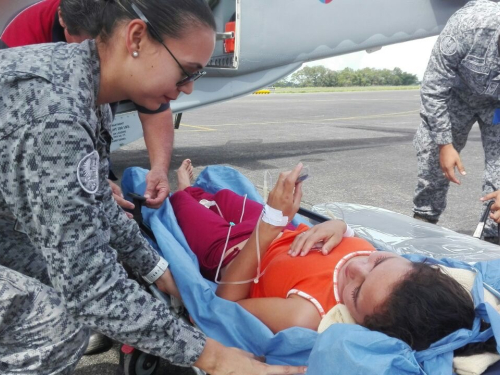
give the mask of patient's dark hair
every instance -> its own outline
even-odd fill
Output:
[[[417,351],[426,349],[433,343],[461,328],[471,329],[475,315],[473,302],[471,297],[465,289],[453,278],[443,273],[440,269],[423,262],[421,263],[413,263],[411,271],[406,274],[400,283],[395,286],[388,300],[376,309],[374,314],[366,317],[363,324],[367,328],[385,333],[389,336],[401,339]],[[496,353],[496,342],[493,338],[484,343],[470,344],[455,351],[455,355],[470,355],[482,352],[489,352]],[[482,330],[488,326],[483,324]]]

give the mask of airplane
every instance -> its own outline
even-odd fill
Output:
[[[271,84],[294,72],[307,62],[364,50],[373,52],[387,45],[438,35],[451,15],[466,4],[466,0],[273,0],[209,0],[217,25],[217,41],[214,53],[206,68],[207,74],[196,82],[194,91],[190,96],[183,95],[170,105],[176,115],[175,126],[179,126],[182,112],[246,95]],[[142,131],[137,114],[131,104],[124,103],[119,106],[113,125],[113,142],[110,150],[115,150],[142,137]],[[4,28],[11,16],[35,1],[31,0],[0,0],[0,31]]]

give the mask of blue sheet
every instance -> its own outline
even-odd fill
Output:
[[[228,346],[235,346],[258,355],[265,355],[267,363],[305,365],[318,335],[315,331],[301,328],[291,328],[274,335],[264,324],[237,304],[217,297],[214,292],[215,284],[204,279],[200,274],[196,257],[190,250],[174,216],[170,202],[166,202],[159,210],[143,208],[143,216],[146,223],[150,226],[156,237],[160,253],[170,264],[170,269],[180,290],[185,305],[194,321],[206,335]],[[206,169],[196,181],[196,185],[210,192],[215,192],[223,188],[229,188],[240,194],[248,193],[248,198],[258,201],[262,199],[251,182],[233,169],[215,166]],[[144,195],[146,170],[139,168],[129,168],[124,173],[122,184],[124,194],[132,192]]]
[[[426,351],[417,353],[404,343],[380,333],[370,331],[360,326],[340,324],[333,325],[320,335],[313,331],[301,328],[292,328],[275,335],[261,322],[236,304],[216,297],[214,283],[205,280],[199,273],[197,259],[189,248],[173,214],[171,204],[167,201],[159,210],[143,208],[143,218],[154,232],[157,239],[159,252],[169,261],[171,270],[178,285],[185,304],[193,319],[203,332],[226,345],[239,347],[258,355],[265,355],[267,363],[276,364],[309,365],[308,374],[426,374],[452,374],[450,351],[454,344],[474,334],[464,330],[442,340]],[[224,188],[228,188],[242,195],[247,193],[249,198],[262,203],[262,199],[251,182],[234,169],[218,166],[206,167],[194,185],[213,193]],[[489,286],[495,294],[500,288],[500,260],[477,263],[473,268]],[[493,325],[491,330],[500,343],[500,315],[482,302],[482,283],[478,281],[474,294],[478,312]],[[125,171],[122,181],[123,191],[144,194],[146,169],[130,168]],[[445,265],[461,268],[471,268],[467,263],[451,260],[444,260]],[[413,260],[419,260],[420,256],[407,256]]]

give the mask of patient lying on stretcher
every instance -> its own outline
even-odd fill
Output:
[[[367,241],[353,236],[354,232],[343,221],[331,220],[310,228],[304,225],[295,228],[279,216],[292,219],[299,207],[302,194],[301,183],[295,184],[301,168],[300,164],[291,172],[281,174],[269,198],[263,215],[263,206],[227,190],[212,194],[191,186],[192,168],[190,161],[185,159],[178,171],[178,191],[170,199],[179,224],[191,249],[197,255],[202,275],[219,283],[216,293],[219,297],[236,302],[258,318],[274,332],[295,326],[316,330],[324,314],[337,304],[344,304],[356,323],[403,340],[416,350],[424,349],[437,340],[460,328],[471,328],[474,317],[474,306],[469,294],[460,284],[437,268],[424,263],[414,263],[396,254],[378,251]],[[494,338],[489,346],[495,351]]]

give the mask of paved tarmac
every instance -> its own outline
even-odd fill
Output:
[[[416,182],[417,166],[412,139],[418,125],[420,100],[418,90],[400,91],[253,95],[185,113],[180,128],[175,135],[175,145],[170,176],[172,189],[175,190],[175,169],[184,158],[191,158],[197,173],[207,165],[218,164],[229,165],[239,170],[258,186],[262,186],[264,173],[267,169],[276,178],[280,171],[291,169],[299,160],[309,167],[313,177],[304,184],[303,207],[309,207],[315,204],[329,202],[350,202],[380,207],[412,216],[412,198]],[[468,175],[461,177],[462,184],[450,187],[448,207],[438,224],[461,233],[472,234],[478,221],[482,207],[480,202],[484,159],[479,130],[476,124],[461,155]],[[119,174],[128,166],[149,167],[144,141],[139,140],[115,152],[112,157],[115,172]],[[84,358],[79,365],[76,375],[114,374],[118,363],[116,349],[106,354]],[[180,375],[181,371],[171,372],[162,372]]]

